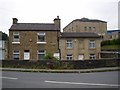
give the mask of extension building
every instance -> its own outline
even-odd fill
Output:
[[[61,60],[80,60],[95,59],[100,59],[100,55],[101,49],[100,45],[101,39],[99,35],[95,33],[79,32],[63,32],[62,34],[61,32],[60,41],[59,40],[60,45],[59,47],[60,47],[61,56]]]

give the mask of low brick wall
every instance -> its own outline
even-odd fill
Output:
[[[93,68],[108,67],[115,67],[120,66],[120,59],[111,59],[107,60],[109,59],[105,59],[103,60],[86,60],[82,61],[78,60],[68,60],[70,61],[66,60],[43,60],[37,61],[27,60],[29,61],[23,60],[18,60],[20,61],[12,60],[3,60],[2,63],[2,67],[6,67],[17,68],[24,68],[39,69],[88,69]]]

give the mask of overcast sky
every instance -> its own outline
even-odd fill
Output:
[[[108,23],[108,30],[117,29],[118,29],[118,4],[119,0],[0,0],[0,31],[2,31],[8,34],[8,29],[11,27],[12,23],[12,18],[18,18],[18,23],[53,23],[53,19],[59,16],[61,20],[61,29],[62,29],[68,24],[75,19],[80,19],[84,17],[91,19],[97,19],[105,21],[109,22]]]

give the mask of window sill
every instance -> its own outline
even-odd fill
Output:
[[[88,48],[91,50],[95,50],[97,48]]]
[[[72,50],[74,48],[65,48],[68,49]]]
[[[46,42],[37,42],[37,44],[46,44]]]
[[[12,44],[20,44],[20,42],[12,42]]]

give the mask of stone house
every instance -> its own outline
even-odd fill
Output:
[[[120,38],[120,30],[109,30],[107,31],[108,35],[108,40],[111,40]]]
[[[18,19],[17,18],[13,18],[13,24],[9,30],[9,59],[12,60],[43,60],[45,55],[48,53],[50,53],[56,57],[59,58],[59,43],[58,43],[59,41],[58,36],[59,38],[60,30],[60,22],[59,15],[58,17],[54,19],[54,23],[18,23]]]
[[[83,18],[81,19],[76,19],[69,23],[63,30],[63,32],[86,32],[97,33],[100,37],[101,35],[102,40],[106,40],[107,38],[107,22],[105,21],[94,19]]]
[[[99,35],[95,33],[81,32],[63,32],[62,34],[61,32],[59,43],[61,45],[59,45],[61,56],[61,60],[80,60],[95,59],[100,59],[100,55],[101,49],[100,45],[101,39]]]

